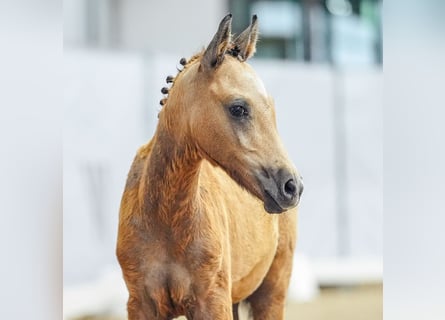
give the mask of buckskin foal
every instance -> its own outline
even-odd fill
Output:
[[[258,32],[257,19],[253,16],[251,25],[234,40],[231,36],[231,14],[221,21],[217,32],[207,48],[187,61],[181,58],[181,63],[184,67],[175,78],[168,77],[166,81],[173,83],[170,89],[163,87],[162,92],[168,95],[162,102],[157,129],[151,141],[139,149],[130,170],[121,205],[117,249],[117,255],[129,293],[128,319],[171,319],[183,314],[189,319],[238,319],[237,306],[240,301],[249,302],[254,319],[283,320],[284,307],[292,265],[292,260],[296,237],[296,209],[302,190],[301,178],[288,158],[277,133],[273,101],[268,95],[261,81],[246,61],[254,54]]]

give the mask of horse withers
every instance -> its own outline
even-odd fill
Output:
[[[262,82],[247,61],[255,53],[258,30],[257,17],[253,16],[251,25],[237,37],[232,40],[231,29],[231,14],[222,20],[214,37],[206,49],[188,60],[181,59],[182,69],[176,77],[167,77],[171,87],[161,89],[166,96],[163,100],[156,131],[150,142],[139,149],[130,170],[121,204],[117,248],[117,255],[129,293],[128,308],[128,320],[155,319],[170,319],[184,314],[189,319],[238,319],[237,307],[240,302],[248,302],[254,319],[283,320],[285,300],[291,273],[296,236],[297,205],[303,189],[300,177],[290,160],[277,133],[273,99],[267,94]]]

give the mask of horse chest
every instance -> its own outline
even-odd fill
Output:
[[[237,242],[232,244],[232,298],[234,302],[241,301],[255,291],[261,283],[268,272],[277,250],[279,238],[277,220],[267,225],[256,225],[257,229],[245,237],[238,237]]]
[[[182,255],[178,256],[170,251],[166,245],[161,251],[162,246],[158,246],[158,251],[151,254],[152,259],[147,259],[143,267],[144,279],[144,284],[142,293],[141,293],[146,305],[155,310],[159,314],[173,316],[184,314],[186,310],[193,309],[195,305],[202,303],[207,295],[209,289],[214,286],[221,274],[221,256],[210,253],[200,248],[199,244],[192,244]]]

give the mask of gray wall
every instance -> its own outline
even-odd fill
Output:
[[[225,1],[211,0],[202,0],[180,1],[169,0],[161,1],[131,0],[127,1],[122,1],[120,5],[122,9],[120,18],[121,28],[121,46],[130,49],[138,49],[169,53],[174,53],[187,56],[194,52],[201,50],[203,46],[210,41],[224,13],[228,11]]]
[[[221,19],[228,10],[228,1],[214,0],[194,0],[186,1],[168,0],[160,1],[138,0],[65,0],[64,5],[64,45],[68,47],[87,46],[109,48],[136,51],[143,51],[173,53],[180,55],[188,55],[199,50],[210,41]]]

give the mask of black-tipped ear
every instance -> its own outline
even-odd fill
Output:
[[[239,51],[238,57],[239,55],[240,60],[245,61],[254,55],[256,48],[256,44],[258,37],[258,27],[257,16],[253,14],[251,25],[243,31],[234,41],[235,48]]]
[[[224,58],[224,55],[231,41],[231,28],[232,14],[229,14],[224,17],[220,23],[217,31],[212,40],[205,51],[201,61],[201,64],[204,69],[209,70],[216,67],[221,64]]]

